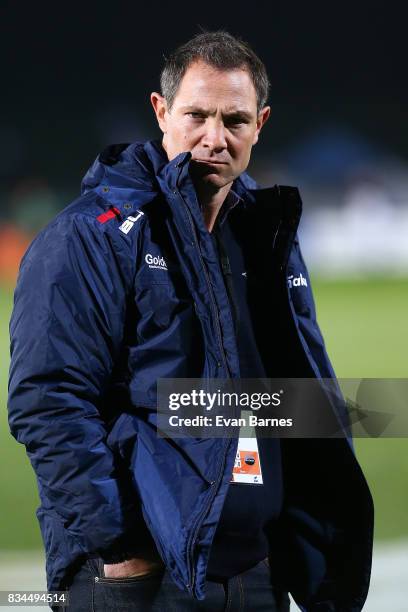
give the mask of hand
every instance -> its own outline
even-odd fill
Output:
[[[146,575],[163,566],[162,561],[153,561],[140,558],[135,558],[116,564],[104,564],[104,576],[108,578],[125,578]]]

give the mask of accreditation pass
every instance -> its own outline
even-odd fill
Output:
[[[240,433],[234,467],[232,473],[231,483],[240,483],[258,485],[262,485],[263,481],[258,444],[254,428],[246,427],[245,428],[245,434],[241,437],[242,427]],[[245,437],[249,435],[253,437]]]

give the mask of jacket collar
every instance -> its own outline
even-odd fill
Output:
[[[111,145],[100,154],[86,174],[82,182],[82,194],[92,190],[112,204],[120,208],[128,202],[136,202],[138,207],[151,200],[161,191],[168,201],[172,201],[177,193],[183,197],[197,222],[201,218],[202,225],[202,215],[189,170],[191,153],[186,151],[170,161],[159,140],[151,140],[146,142],[137,142],[129,144]],[[263,213],[281,218],[290,225],[291,229],[296,231],[301,212],[301,201],[297,187],[278,186],[262,189],[245,171],[233,182],[232,190],[240,199],[241,203],[263,217]]]

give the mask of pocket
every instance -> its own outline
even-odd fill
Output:
[[[130,584],[142,582],[147,582],[153,580],[162,580],[162,577],[165,571],[163,567],[160,569],[151,571],[145,574],[139,576],[121,577],[115,577],[117,578],[101,576],[95,577],[95,581],[99,584],[109,584],[118,586],[122,584]]]
[[[166,569],[165,566],[161,564],[153,568],[148,572],[139,576],[119,577],[115,578],[111,577],[106,577],[104,574],[104,561],[99,557],[97,558],[88,558],[87,560],[88,568],[91,572],[96,583],[128,584],[135,582],[139,582],[150,579],[161,578]]]
[[[93,612],[116,612],[116,610],[131,610],[135,612],[147,612],[151,609],[156,598],[161,588],[163,577],[165,573],[165,568],[160,568],[160,570],[155,570],[146,574],[139,576],[124,578],[107,578],[100,575],[94,577],[92,599],[92,608]]]

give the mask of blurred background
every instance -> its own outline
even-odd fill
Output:
[[[40,3],[2,3],[1,18],[2,89],[0,123],[0,344],[1,348],[0,393],[0,442],[3,454],[0,482],[2,494],[0,529],[0,588],[32,588],[44,582],[42,544],[35,513],[38,503],[35,478],[23,448],[9,434],[6,409],[8,358],[8,323],[19,262],[30,241],[51,218],[78,195],[81,178],[99,152],[108,144],[160,137],[148,99],[151,90],[158,90],[162,57],[201,29],[225,29],[248,40],[266,64],[272,84],[270,98],[272,115],[254,152],[249,171],[263,185],[279,183],[299,186],[305,208],[300,230],[304,256],[311,272],[319,319],[338,377],[408,377],[408,369],[408,85],[406,75],[406,15],[402,3],[375,1],[328,3],[242,1],[194,4],[181,0],[176,3],[158,2],[142,9],[135,2]],[[365,610],[405,611],[408,592],[402,576],[408,575],[408,443],[404,438],[356,440],[356,451],[373,493],[376,509],[375,555],[372,590]]]

